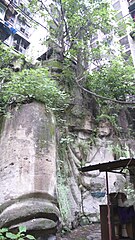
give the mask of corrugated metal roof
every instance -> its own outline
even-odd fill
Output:
[[[110,162],[100,163],[102,164],[91,165],[84,167],[80,168],[79,170],[83,172],[86,172],[95,170],[99,170],[101,172],[105,171],[106,172],[112,171],[117,169],[124,168],[129,166],[133,166],[134,165],[135,167],[135,158],[125,158],[127,159],[123,159],[115,160]]]

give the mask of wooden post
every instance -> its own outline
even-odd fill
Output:
[[[109,234],[109,240],[113,240],[112,237],[112,233],[111,220],[111,216],[110,205],[109,190],[108,177],[108,173],[106,170],[106,180],[107,194],[107,202],[108,216],[107,215],[108,219],[108,228],[109,232],[108,230]]]

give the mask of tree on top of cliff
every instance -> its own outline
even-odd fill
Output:
[[[44,17],[44,21],[48,21],[49,42],[54,48],[59,50],[59,52],[62,62],[66,58],[70,59],[77,65],[76,68],[80,72],[83,65],[83,70],[86,70],[88,66],[88,62],[94,60],[94,55],[91,56],[92,51],[91,50],[91,43],[95,34],[96,34],[99,29],[102,33],[109,34],[113,27],[113,21],[112,23],[113,17],[111,11],[112,11],[108,2],[106,1],[94,1],[88,0],[90,1],[74,0],[52,0],[47,6],[47,3],[41,0],[37,1],[38,0],[32,0],[29,5],[30,9],[35,9],[35,12],[41,13],[41,16]]]
[[[114,34],[118,35],[121,24],[124,31],[124,25],[123,20],[119,21],[119,26],[117,27],[115,23],[115,15],[108,1],[104,0],[100,1],[89,0],[85,1],[81,0],[52,0],[51,2],[39,0],[32,0],[29,5],[31,10],[40,13],[44,21],[48,21],[48,27],[49,39],[44,43],[54,48],[59,55],[59,59],[63,64],[62,74],[61,74],[63,82],[67,84],[69,78],[71,87],[77,83],[83,90],[88,92],[96,97],[103,97],[104,100],[113,100],[118,103],[120,102],[124,104],[126,94],[132,94],[134,91],[133,79],[134,69],[131,63],[127,62],[122,54],[123,50],[120,47],[118,42],[115,43],[115,49],[112,41]],[[94,68],[94,72],[89,73],[90,67]],[[100,41],[96,37],[97,33],[101,36]],[[116,56],[119,51],[120,61]],[[73,73],[73,68],[75,71],[75,76]],[[71,65],[72,65],[71,71],[69,72]],[[122,87],[122,93],[119,91]],[[115,56],[115,61],[112,60]],[[124,67],[126,70],[124,73]]]

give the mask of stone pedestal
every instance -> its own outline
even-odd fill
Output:
[[[50,111],[46,110],[44,104],[33,102],[34,103],[24,104],[17,108],[12,109],[10,118],[5,119],[1,130],[0,149],[0,183],[1,188],[0,195],[0,227],[6,226],[11,227],[15,227],[19,225],[25,225],[29,231],[55,231],[59,217],[59,211],[57,207],[56,188],[56,151],[55,128],[55,122],[53,114]]]

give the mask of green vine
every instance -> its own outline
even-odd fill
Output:
[[[111,147],[111,152],[112,150],[115,159],[118,159],[123,157],[126,158],[130,157],[130,155],[129,148],[127,144],[122,145],[121,143],[117,142],[115,143],[109,147]]]
[[[64,145],[62,144],[59,145],[59,159],[57,161],[57,181],[58,197],[59,207],[61,215],[63,222],[63,223],[67,223],[67,228],[68,226],[68,220],[70,211],[70,207],[68,199],[68,191],[69,191],[67,182],[68,170],[68,166],[66,164],[66,146],[64,141]]]

